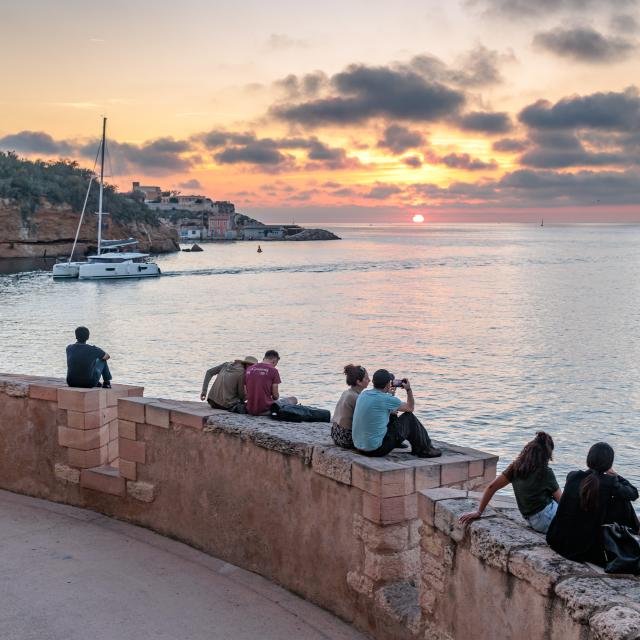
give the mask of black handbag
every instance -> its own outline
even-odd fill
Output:
[[[615,573],[640,574],[640,537],[629,527],[616,523],[603,525],[603,541],[607,563],[605,567],[605,573]]]

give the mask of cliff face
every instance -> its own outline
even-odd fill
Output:
[[[34,213],[24,217],[18,203],[0,199],[0,258],[31,258],[68,256],[72,247],[80,215],[67,205],[56,206],[44,204]],[[110,216],[104,216],[103,221],[103,239],[124,239],[132,237],[139,241],[138,247],[141,251],[155,253],[165,253],[179,250],[177,231],[164,224],[154,225],[140,222],[115,223]],[[85,217],[80,233],[75,255],[80,257],[95,249],[97,242],[97,216],[89,212]]]

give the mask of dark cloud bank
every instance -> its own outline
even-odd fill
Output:
[[[587,63],[606,64],[628,58],[636,49],[635,43],[624,37],[605,35],[591,28],[585,27],[578,27],[567,29],[557,28],[550,31],[536,34],[533,41],[535,46],[560,56]]]

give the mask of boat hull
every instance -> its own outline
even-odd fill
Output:
[[[136,278],[157,277],[161,275],[160,269],[156,264],[152,263],[120,262],[122,263],[88,263],[80,266],[78,278],[81,280]]]
[[[79,277],[80,265],[79,263],[67,262],[65,263],[58,263],[53,266],[52,274],[54,278],[65,279],[76,279]]]

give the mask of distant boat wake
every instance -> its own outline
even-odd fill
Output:
[[[238,275],[268,273],[328,273],[349,271],[366,272],[370,271],[403,270],[417,269],[425,265],[423,261],[389,261],[387,262],[368,262],[338,263],[310,265],[289,265],[265,267],[212,268],[177,271],[163,271],[163,276],[167,277],[190,276],[231,275]]]

